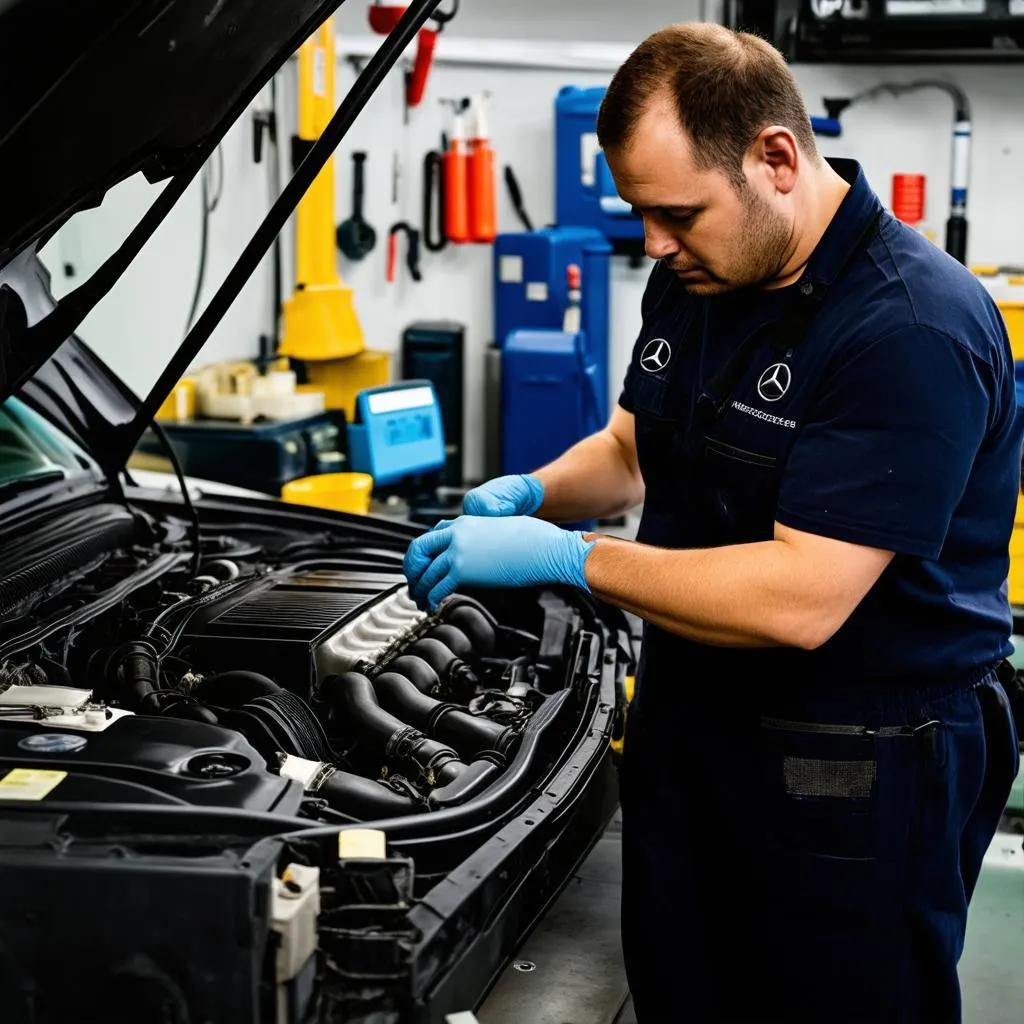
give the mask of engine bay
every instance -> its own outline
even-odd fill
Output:
[[[603,642],[594,611],[583,598],[558,591],[454,595],[431,615],[410,600],[401,568],[402,550],[337,536],[311,536],[243,524],[238,532],[205,537],[197,559],[165,524],[158,543],[139,543],[139,521],[112,507],[86,523],[63,524],[61,562],[49,570],[44,545],[32,550],[34,571],[6,573],[0,637],[0,767],[66,772],[49,799],[58,803],[215,806],[325,823],[395,818],[458,808],[493,789],[512,769],[518,781],[541,769],[535,733],[563,718],[568,729],[589,701]],[[81,549],[68,554],[67,538],[81,529]]]

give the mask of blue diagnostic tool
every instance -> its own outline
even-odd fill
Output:
[[[446,463],[446,449],[440,407],[433,385],[429,380],[411,380],[361,391],[356,395],[355,421],[348,428],[350,466],[354,471],[367,473],[373,477],[375,484],[384,485],[394,483],[407,476],[440,470]]]

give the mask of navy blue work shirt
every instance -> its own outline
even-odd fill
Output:
[[[794,682],[909,684],[968,677],[1009,655],[1012,620],[1007,598],[1008,550],[1020,481],[1022,423],[1016,405],[1012,355],[1001,313],[982,285],[962,265],[884,210],[856,161],[832,160],[831,164],[851,186],[800,279],[828,284],[827,296],[803,342],[783,366],[767,332],[715,427],[716,446],[735,457],[728,472],[756,476],[770,465],[775,476],[763,539],[771,538],[771,519],[801,531],[895,552],[895,558],[835,636],[814,651],[779,648],[748,650],[708,647],[649,627],[644,659],[728,674],[777,670]],[[674,274],[659,263],[652,272],[643,301],[644,320],[619,402],[641,422],[644,417],[674,416],[682,433],[691,428],[697,396],[745,337],[778,318],[791,289],[745,289],[709,298],[690,297]],[[839,275],[842,257],[876,217],[879,228]],[[687,491],[681,487],[667,518],[686,522]],[[666,546],[701,546],[683,531]]]

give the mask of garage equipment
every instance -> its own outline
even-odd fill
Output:
[[[407,239],[406,265],[413,280],[417,282],[422,281],[422,274],[420,268],[420,232],[405,221],[399,221],[389,228],[387,269],[386,276],[388,283],[393,283],[396,278],[397,250],[397,235],[404,233]]]
[[[611,244],[598,229],[557,227],[530,232],[504,233],[497,237],[494,252],[493,283],[495,311],[494,342],[502,350],[512,330],[525,328],[562,329],[565,310],[569,304],[568,266],[580,266],[582,276],[581,329],[586,335],[586,358],[597,367],[597,389],[600,396],[606,393],[609,335],[610,270]],[[608,412],[603,397],[600,413]]]
[[[328,411],[317,415],[279,422],[261,421],[248,425],[229,420],[201,420],[182,423],[164,422],[162,426],[172,442],[186,475],[233,485],[277,496],[284,485],[296,479],[345,469],[345,417],[337,412]],[[138,445],[138,451],[160,457],[165,453],[159,439],[152,431],[146,431]]]
[[[471,241],[470,211],[469,157],[465,121],[465,113],[470,103],[468,98],[458,100],[446,99],[441,102],[451,108],[451,130],[446,148],[442,155],[443,201],[443,211],[445,235],[448,241],[454,244],[464,244]]]
[[[376,247],[376,231],[365,219],[363,211],[365,180],[365,168],[367,153],[361,151],[352,153],[353,174],[352,215],[338,226],[336,234],[337,246],[347,258],[355,261],[362,260]]]
[[[703,18],[756,33],[771,41],[790,61],[871,64],[969,61],[973,63],[1019,62],[1024,54],[1024,22],[1015,3],[1002,0],[955,0],[951,2],[851,0],[728,0],[709,0]]]
[[[560,330],[513,330],[501,355],[501,473],[530,473],[560,455],[578,441],[600,428],[605,423],[599,406],[597,367],[587,359],[585,333],[570,334]],[[579,529],[593,529],[593,522],[572,525]]]
[[[300,359],[333,359],[356,354],[364,348],[363,333],[355,310],[352,290],[343,284],[337,271],[335,234],[334,159],[331,155],[296,208],[296,281],[294,294],[283,306],[283,334],[279,348],[280,354]],[[333,19],[329,17],[299,49],[298,83],[299,103],[297,136],[293,141],[293,163],[301,163],[334,115],[335,44]]]
[[[896,96],[923,89],[938,89],[947,93],[954,103],[954,116],[950,181],[951,192],[950,211],[946,224],[945,251],[962,263],[966,264],[968,225],[966,214],[970,164],[972,126],[970,104],[966,94],[955,85],[941,80],[920,79],[906,83],[884,82],[848,98],[825,98],[823,102],[829,117],[838,126],[841,113],[851,105],[886,94]]]
[[[282,340],[277,353],[298,361],[306,381],[323,392],[327,409],[343,410],[349,421],[353,415],[357,391],[384,383],[391,377],[389,353],[366,349],[362,329],[357,318],[352,291],[342,284],[337,268],[334,195],[334,158],[331,154],[298,206],[296,214],[296,283],[294,295],[284,305]],[[332,19],[328,19],[299,50],[299,134],[293,141],[293,162],[299,163],[320,137],[334,114],[335,49]]]
[[[460,488],[464,482],[464,363],[465,325],[450,321],[417,321],[408,325],[402,334],[401,376],[404,380],[425,379],[431,382],[439,403],[445,439],[446,457],[438,482],[441,487]]]
[[[469,148],[467,161],[470,239],[476,243],[492,243],[497,234],[495,181],[495,155],[488,136],[489,130],[488,114],[489,96],[484,93],[473,98],[470,103],[473,127],[469,142]]]
[[[615,252],[628,254],[638,264],[643,252],[643,222],[619,196],[605,157],[599,145],[596,132],[597,115],[606,87],[585,87],[566,86],[558,91],[555,102],[556,150],[556,223],[564,227],[588,227],[600,231],[610,242]]]
[[[418,34],[417,50],[412,69],[406,76],[405,104],[407,108],[415,108],[422,102],[434,56],[438,36],[446,24],[454,18],[459,9],[459,0],[454,0],[449,11],[436,11],[431,18],[435,27],[423,27]],[[386,3],[376,0],[369,9],[369,24],[374,32],[381,35],[389,35],[407,9],[407,5]]]
[[[397,483],[409,477],[439,470],[445,463],[445,441],[440,409],[432,384],[426,380],[414,380],[365,390],[357,396],[355,421],[348,427],[349,459],[353,471],[370,474],[376,487]]]

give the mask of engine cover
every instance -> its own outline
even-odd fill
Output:
[[[425,617],[409,599],[404,575],[391,568],[338,569],[322,563],[307,564],[263,576],[249,585],[199,609],[190,618],[184,630],[179,650],[186,656],[218,669],[247,668],[267,675],[307,700],[313,694],[319,667],[319,675],[344,671],[359,662],[372,663],[395,642],[410,633]]]
[[[294,815],[302,800],[302,785],[269,773],[264,760],[239,732],[207,724],[171,718],[127,715],[99,733],[51,728],[44,723],[7,722],[0,725],[0,777],[15,768],[40,769],[67,773],[47,797],[48,801],[216,806]]]

